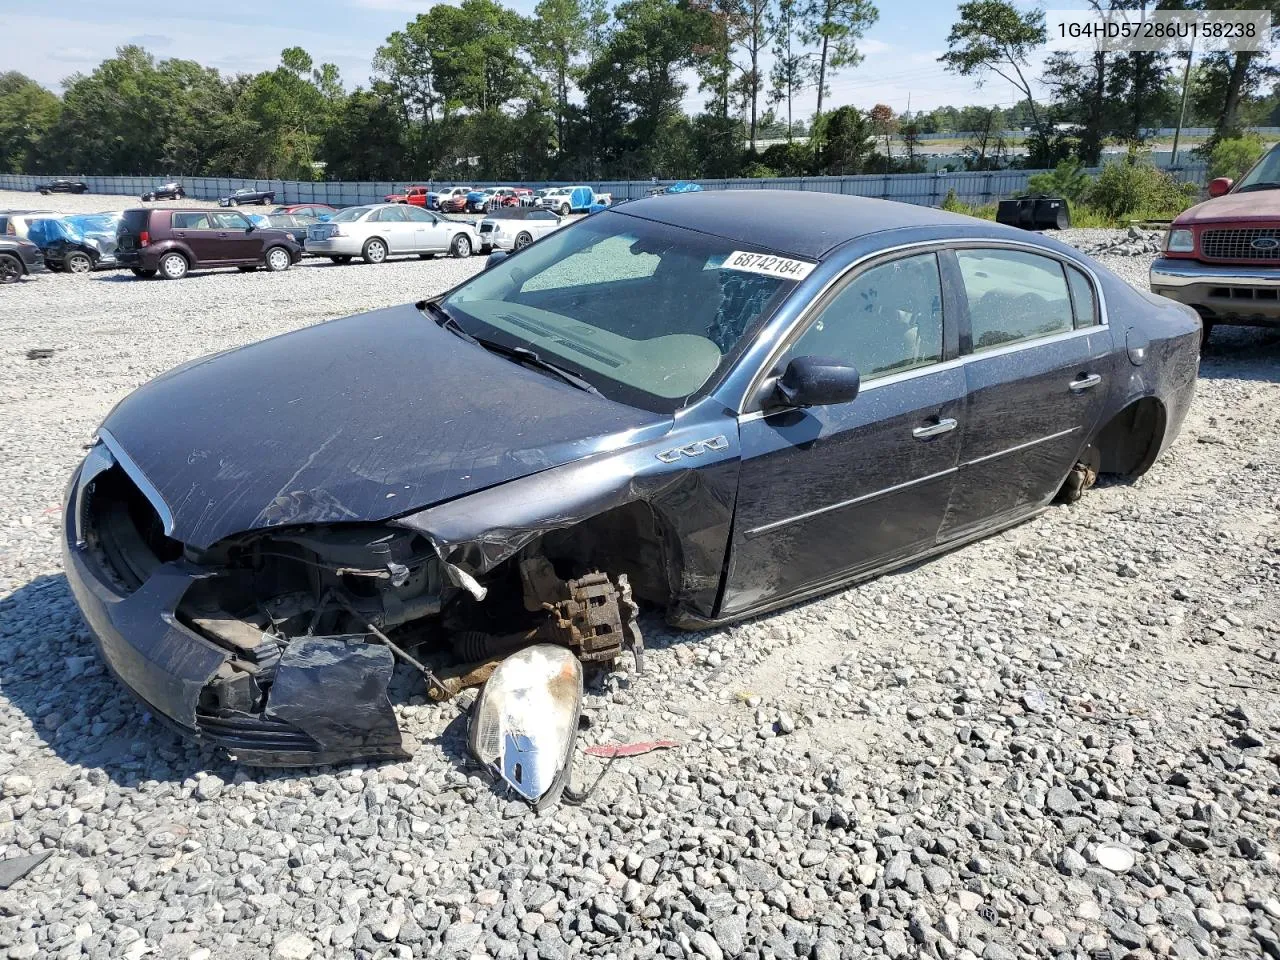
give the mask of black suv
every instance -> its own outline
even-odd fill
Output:
[[[45,270],[44,256],[40,248],[28,240],[7,236],[0,236],[0,284],[16,283],[25,276]]]

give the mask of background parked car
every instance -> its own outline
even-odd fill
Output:
[[[428,208],[433,208],[435,204],[435,194],[431,193],[426,186],[411,186],[402,194],[392,194],[384,196],[384,202],[391,203],[398,203]]]
[[[298,214],[279,213],[265,214],[256,214],[246,214],[250,220],[256,227],[283,230],[289,233],[300,246],[304,246],[308,228],[313,225],[321,222],[317,217]]]
[[[563,217],[573,213],[586,213],[595,212],[592,208],[603,208],[611,203],[611,195],[603,194],[596,195],[592,188],[581,185],[553,189],[538,200],[538,205],[554,210]]]
[[[99,267],[112,267],[116,265],[114,253],[115,241],[111,241],[106,251],[97,239],[87,237],[80,227],[68,218],[50,217],[31,220],[27,238],[40,249],[46,265],[52,270],[74,273],[87,273]]]
[[[323,203],[310,203],[308,204],[298,204],[279,206],[270,211],[270,215],[289,214],[313,217],[322,222],[329,220],[334,214],[338,212],[338,208]]]
[[[346,263],[358,255],[367,263],[381,263],[391,255],[416,254],[426,257],[447,251],[456,257],[467,257],[480,248],[479,236],[472,223],[451,220],[433,212],[402,204],[392,203],[345,208],[328,222],[310,226],[306,243],[308,254],[327,256],[336,263]]]
[[[167,279],[181,279],[192,269],[235,266],[247,272],[262,266],[273,272],[284,271],[301,259],[302,247],[284,230],[257,228],[240,212],[203,209],[135,208],[124,211],[118,228],[116,257],[119,265],[128,268],[138,277],[162,276]]]
[[[521,206],[540,206],[540,200],[556,188],[541,188],[537,190],[531,190],[526,193],[521,195],[520,202]]]
[[[469,186],[457,186],[444,189],[435,195],[437,208],[443,211],[459,213],[465,211],[468,196],[473,189]]]
[[[40,193],[46,195],[50,193],[61,192],[80,194],[88,192],[88,185],[81,180],[66,178],[55,178],[35,187]]]
[[[487,253],[494,249],[505,250],[518,250],[564,225],[565,221],[549,209],[522,207],[503,207],[489,212],[479,224],[478,229],[482,253]]]
[[[256,190],[243,187],[227,197],[220,198],[218,202],[222,207],[254,203],[265,205],[274,203],[276,193],[272,190]]]
[[[177,199],[185,199],[186,195],[182,185],[175,181],[170,181],[155,188],[141,195],[140,200],[144,202]]]
[[[468,206],[472,212],[485,212],[500,207],[517,205],[519,201],[519,194],[517,188],[505,186],[500,186],[471,191],[467,196]]]
[[[44,257],[38,246],[29,241],[12,237],[0,236],[0,284],[15,283],[32,274],[42,272],[45,268]]]
[[[33,220],[46,217],[55,217],[59,215],[54,211],[8,211],[0,216],[0,232],[7,236],[23,239],[27,237],[29,224]]]

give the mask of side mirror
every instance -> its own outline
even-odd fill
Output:
[[[1208,185],[1208,193],[1210,197],[1219,197],[1229,192],[1234,184],[1232,178],[1220,177],[1210,181]]]
[[[491,268],[506,259],[509,255],[508,251],[495,250],[490,254],[485,263],[484,269],[487,270]]]
[[[781,377],[776,381],[773,391],[773,400],[780,405],[799,407],[820,406],[848,402],[856,398],[860,388],[860,375],[856,368],[831,358],[803,356],[791,360]]]

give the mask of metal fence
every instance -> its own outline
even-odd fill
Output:
[[[696,181],[706,190],[742,190],[779,189],[880,198],[937,207],[952,190],[963,203],[982,204],[1026,192],[1029,179],[1041,170],[1002,170],[998,171],[751,179],[703,179]],[[359,182],[258,180],[234,178],[179,178],[190,198],[214,201],[239,189],[274,190],[277,204],[318,203],[340,206],[380,202],[388,195],[402,193],[409,185],[425,184],[437,189],[462,184],[485,185],[467,181],[425,181]],[[92,193],[139,196],[171,178],[163,177],[89,177],[82,178]],[[581,181],[599,193],[611,194],[615,201],[642,198],[656,185],[651,179],[626,181]],[[0,175],[0,189],[30,191],[51,178],[25,175]],[[1168,170],[1180,180],[1203,186],[1206,179],[1206,164],[1188,164]],[[538,188],[571,184],[540,181],[512,184]]]

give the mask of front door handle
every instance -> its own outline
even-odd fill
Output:
[[[1090,374],[1082,377],[1069,383],[1069,389],[1074,392],[1081,392],[1096,386],[1102,382],[1102,375],[1094,374]]]
[[[916,439],[927,439],[950,432],[957,428],[957,420],[950,418],[944,418],[933,424],[916,428],[911,432]]]

